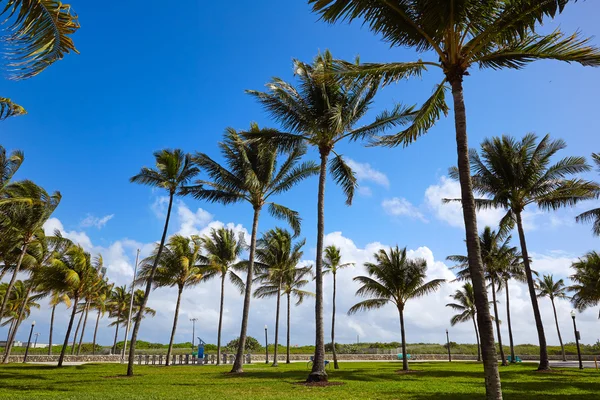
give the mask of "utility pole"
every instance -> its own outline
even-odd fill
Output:
[[[125,362],[124,361],[127,344],[127,339],[130,327],[134,296],[135,283],[137,272],[138,263],[140,251],[140,249],[137,249],[136,258],[134,269],[134,274],[131,286],[130,303],[128,318],[126,327],[126,331],[124,345],[122,351],[121,359],[121,363]]]
[[[192,352],[194,351],[195,337],[195,324],[198,319],[199,318],[190,318],[191,323],[192,321],[193,326],[192,343]]]

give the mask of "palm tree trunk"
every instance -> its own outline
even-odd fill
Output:
[[[98,312],[98,313],[94,331],[93,340],[92,351],[92,355],[96,354],[95,353],[96,340],[97,332],[99,324],[99,319],[100,321],[101,313],[99,309]]]
[[[290,358],[290,314],[291,316],[290,297],[291,297],[290,293],[287,293],[287,339],[286,360],[286,364],[290,364],[291,363]]]
[[[112,351],[113,354],[116,354],[116,349],[118,337],[118,333],[120,321],[120,314],[117,318],[116,324],[116,328],[115,333],[113,346]]]
[[[402,343],[403,365],[403,371],[407,371],[409,370],[408,365],[408,361],[406,347],[406,343],[405,332],[404,321],[403,308],[404,307],[400,306],[398,307],[400,318],[401,337]]]
[[[547,347],[544,329],[539,308],[535,286],[529,260],[524,231],[522,224],[521,212],[515,212],[523,260],[530,295],[538,336],[540,351],[540,363],[537,370],[550,370],[550,367],[548,358]]]
[[[71,355],[74,355],[75,353],[75,349],[77,341],[78,334],[80,329],[84,314],[84,309],[82,309],[80,313],[80,317],[76,328],[72,343]],[[75,309],[77,306],[77,304],[75,304]]]
[[[469,263],[469,269],[474,291],[476,309],[481,342],[481,347],[484,369],[487,400],[502,400],[502,392],[495,345],[492,320],[491,320],[478,234],[475,205],[470,170],[467,130],[466,111],[464,102],[462,82],[463,75],[448,76],[452,87],[458,160],[459,179],[460,183],[463,214],[465,224],[466,240]]]
[[[224,304],[224,296],[225,282],[226,274],[224,273],[221,277],[221,287],[220,308],[218,328],[217,349],[217,365],[221,365],[221,337],[222,323]]]
[[[183,288],[183,286],[179,286],[178,289],[178,293],[175,312],[172,330],[168,349],[166,358],[166,362],[165,365],[167,366],[169,365],[169,361],[172,351],[175,333],[176,333],[176,329],[178,320],[179,311],[181,299]]]
[[[332,349],[334,365],[334,369],[339,369],[336,351],[335,336],[335,326],[336,304],[336,273],[333,273],[333,295],[332,318],[332,328],[331,332],[332,344]]]
[[[280,277],[279,281],[277,298],[276,311],[275,335],[274,352],[274,361],[272,365],[274,367],[278,366],[278,348],[279,344],[278,340],[279,326],[280,304],[281,296],[281,281],[282,279]]]
[[[323,317],[323,279],[322,274],[323,264],[322,259],[323,249],[324,231],[325,227],[324,222],[325,190],[327,167],[327,161],[330,149],[321,148],[320,151],[320,169],[318,193],[318,210],[317,233],[316,259],[315,268],[316,297],[315,300],[315,323],[316,327],[315,348],[312,370],[308,377],[307,382],[326,382],[328,379],[324,364],[325,359]]]
[[[146,287],[143,299],[136,317],[130,341],[128,361],[127,376],[133,376],[134,372],[135,350],[137,342],[137,336],[152,287],[154,277],[164,246],[167,234],[174,196],[174,192],[170,192],[168,209],[160,244],[152,268],[150,275],[147,281]]]
[[[500,322],[497,304],[496,288],[494,279],[491,279],[491,283],[493,303],[494,310],[495,322],[497,334],[499,346],[499,350],[502,364],[502,366],[507,366],[508,364],[505,357],[502,341],[500,327]]]
[[[28,239],[24,243],[12,276],[10,281],[6,289],[0,309],[0,324],[2,321],[3,315],[11,293],[17,278],[18,273],[27,250],[28,244]]]
[[[73,300],[73,308],[65,337],[64,341],[59,358],[57,366],[62,367],[66,350],[73,325],[75,317],[77,305],[79,299],[77,295],[76,295]]]
[[[254,261],[259,219],[261,208],[260,206],[255,206],[254,211],[249,258],[243,310],[241,327],[236,357],[232,368],[231,373],[243,373],[243,356],[245,348],[250,305],[252,294],[252,285],[254,269]]]
[[[513,339],[511,319],[510,306],[510,298],[509,293],[508,280],[505,280],[506,300],[507,320],[509,336],[510,347],[511,359],[511,363],[516,363],[516,360],[514,348],[514,343]]]
[[[89,308],[89,301],[88,301],[85,308],[85,313],[82,330],[77,349],[77,355],[80,355],[80,353],[82,345],[86,327],[87,323]]]
[[[2,266],[4,267],[0,273],[0,282],[1,282],[8,271],[8,268],[6,266]]]
[[[55,313],[56,305],[53,305],[51,313],[50,327],[49,332],[49,338],[48,355],[52,355],[52,347],[53,341],[52,343],[53,337],[53,329]]]
[[[477,348],[478,354],[477,361],[480,362],[481,360],[481,350],[479,337],[479,333],[476,322],[476,317],[473,317],[473,322],[476,335]]]
[[[16,334],[19,328],[23,318],[23,316],[33,285],[30,285],[27,290],[25,298],[23,303],[20,309],[14,326],[11,332],[10,338],[6,345],[6,348],[3,361],[3,364],[7,364],[13,345]]]
[[[554,298],[549,298],[551,299],[554,315],[558,336],[561,348],[562,356],[563,361],[566,361],[566,357],[563,343],[558,322],[556,309],[555,307]]]

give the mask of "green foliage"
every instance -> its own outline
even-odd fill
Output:
[[[245,348],[244,351],[249,352],[255,352],[261,349],[261,346],[257,339],[253,337],[249,336],[247,336],[245,344]],[[240,338],[236,338],[236,339],[230,341],[225,347],[231,351],[236,351],[238,347],[239,339]]]

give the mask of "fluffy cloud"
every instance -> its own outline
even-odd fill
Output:
[[[80,226],[84,228],[89,227],[95,227],[99,229],[100,229],[106,225],[108,221],[110,221],[114,216],[114,214],[107,215],[103,217],[97,217],[90,214],[88,214],[88,216],[81,221]]]
[[[386,199],[382,202],[382,206],[385,212],[390,215],[395,216],[406,216],[415,219],[419,219],[426,222],[426,220],[422,213],[417,209],[414,205],[404,198],[395,197],[390,199]]]
[[[351,167],[359,181],[364,181],[371,182],[384,187],[389,188],[390,184],[388,177],[384,173],[373,168],[370,164],[366,163],[360,163],[348,158],[346,160],[347,164]]]

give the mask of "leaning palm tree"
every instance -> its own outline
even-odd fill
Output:
[[[193,236],[190,238],[179,235],[170,236],[168,243],[165,247],[158,264],[154,279],[154,284],[155,288],[177,286],[177,299],[176,303],[172,329],[166,359],[165,366],[169,365],[175,336],[183,290],[187,287],[191,287],[197,285],[203,278],[203,272],[200,266],[201,258],[201,241],[199,237]],[[139,280],[144,281],[150,275],[155,258],[158,252],[158,248],[156,248],[154,254],[144,260],[139,274]]]
[[[71,307],[70,297],[64,293],[56,291],[52,291],[50,295],[50,299],[49,303],[51,307],[51,314],[49,330],[49,336],[48,355],[52,355],[53,336],[55,315],[56,307],[63,304],[67,307],[67,309]]]
[[[307,150],[304,145],[296,145],[286,155],[270,144],[259,140],[266,132],[274,132],[269,129],[261,129],[253,123],[249,131],[239,132],[231,128],[226,129],[224,140],[219,144],[228,167],[222,166],[205,154],[197,153],[194,158],[194,162],[209,174],[210,180],[197,180],[197,185],[186,188],[186,192],[197,198],[224,204],[247,202],[253,207],[253,218],[241,328],[236,357],[231,373],[243,373],[242,364],[246,338],[254,270],[254,264],[259,217],[263,207],[268,206],[268,211],[273,217],[287,220],[297,236],[300,230],[300,219],[297,212],[271,201],[272,197],[288,191],[299,182],[317,173],[319,168],[312,162],[298,163]],[[283,162],[278,166],[278,157],[284,157]]]
[[[354,265],[354,263],[341,263],[341,257],[340,248],[333,245],[331,245],[325,248],[323,258],[323,267],[324,269],[323,274],[331,273],[333,277],[332,322],[331,334],[332,346],[334,365],[334,369],[339,369],[336,351],[335,336],[335,322],[336,306],[337,272],[340,270]]]
[[[351,72],[359,78],[366,75],[381,79],[387,84],[412,76],[419,76],[427,69],[437,69],[443,74],[443,79],[415,117],[415,122],[410,128],[383,140],[383,144],[388,146],[407,145],[423,134],[447,109],[445,98],[448,82],[453,97],[458,159],[468,251],[476,301],[486,379],[486,395],[488,399],[500,399],[502,394],[493,334],[493,327],[487,304],[484,272],[479,253],[474,198],[470,183],[466,113],[463,91],[463,81],[476,67],[490,69],[521,69],[531,62],[542,59],[551,59],[591,66],[600,66],[600,52],[578,33],[565,36],[559,29],[546,35],[535,32],[538,26],[562,12],[568,0],[538,0],[440,1],[420,0],[384,1],[362,0],[308,0],[326,22],[333,23],[340,21],[360,21],[394,48],[410,47],[421,53],[432,56],[430,60],[419,59],[413,62],[393,62],[385,64],[365,64]]]
[[[318,193],[317,237],[315,273],[316,291],[315,313],[316,333],[314,364],[307,381],[327,381],[327,375],[324,369],[323,288],[323,263],[322,256],[324,248],[323,240],[324,234],[325,184],[328,169],[345,194],[347,205],[351,205],[357,182],[352,170],[342,157],[335,149],[336,145],[345,140],[359,140],[384,131],[388,128],[403,124],[413,116],[413,108],[396,107],[391,111],[383,111],[372,123],[359,127],[355,127],[367,112],[378,89],[377,83],[368,79],[351,81],[341,80],[334,76],[335,66],[331,53],[326,51],[309,64],[294,60],[294,70],[299,82],[296,87],[278,78],[274,78],[267,86],[268,92],[249,91],[281,125],[292,133],[269,133],[265,136],[276,145],[284,147],[305,143],[318,150],[320,158]]]
[[[593,222],[593,232],[595,236],[600,236],[600,208],[596,208],[585,212],[577,216],[576,219],[577,222]],[[600,173],[600,153],[593,153],[592,158],[597,167]]]
[[[477,361],[481,361],[481,356],[479,334],[477,326],[475,301],[473,288],[471,283],[466,282],[460,290],[456,290],[454,295],[451,295],[452,299],[457,302],[447,304],[445,305],[460,313],[453,315],[450,321],[453,327],[458,323],[466,322],[472,319],[476,335],[478,355]]]
[[[55,1],[5,0],[0,8],[1,24],[10,23],[7,27],[8,37],[3,41],[6,48],[4,52],[8,59],[7,67],[9,72],[9,77],[14,80],[20,80],[32,77],[40,73],[54,62],[63,58],[64,55],[72,51],[77,53],[71,37],[79,27],[77,15],[72,12],[70,5]],[[14,103],[9,99],[0,97],[0,120],[26,113],[22,107]]]
[[[484,140],[481,146],[481,157],[474,149],[470,152],[473,186],[474,191],[486,199],[477,200],[479,206],[501,208],[508,211],[502,222],[509,223],[516,222],[528,287],[535,319],[540,349],[540,359],[539,370],[549,370],[549,365],[545,333],[539,309],[523,226],[522,213],[529,206],[533,205],[543,210],[555,210],[562,207],[571,206],[583,200],[595,198],[600,191],[600,187],[596,183],[569,177],[577,173],[588,171],[590,167],[583,157],[567,157],[551,165],[551,159],[557,152],[566,147],[565,141],[551,140],[548,134],[539,141],[535,134],[527,134],[520,140],[507,136],[493,138]],[[450,174],[457,179],[457,170],[453,169]]]
[[[106,281],[96,292],[91,303],[91,307],[97,311],[97,315],[96,320],[93,337],[92,348],[92,354],[95,354],[96,348],[96,343],[97,333],[99,325],[100,319],[109,311],[112,304],[112,300],[110,296],[114,287],[114,284],[110,284]]]
[[[573,292],[572,301],[575,308],[581,312],[588,308],[600,304],[600,253],[593,251],[587,253],[577,261],[573,263],[571,267],[575,270],[574,274],[569,277],[574,284],[568,288]]]
[[[258,298],[276,297],[275,326],[274,359],[272,366],[278,366],[279,328],[280,305],[283,285],[286,279],[296,266],[300,260],[303,254],[302,248],[305,243],[305,239],[294,244],[292,235],[289,231],[279,228],[268,230],[257,243],[256,256],[257,260],[256,264],[261,272],[255,280],[262,282],[262,285],[254,291],[254,296]]]
[[[245,241],[243,233],[240,233],[238,237],[233,230],[224,228],[216,229],[213,228],[208,235],[200,238],[201,244],[205,253],[204,260],[205,264],[200,267],[206,281],[218,276],[220,279],[220,302],[217,343],[217,364],[220,365],[221,361],[221,335],[224,304],[225,282],[228,277],[230,282],[243,293],[245,289],[245,285],[243,279],[237,274],[245,269],[245,264],[238,260],[242,253],[245,247]]]
[[[427,262],[423,259],[407,259],[406,248],[400,250],[398,246],[391,248],[386,253],[385,248],[374,254],[375,263],[364,263],[369,276],[358,276],[353,279],[363,285],[357,290],[356,295],[370,298],[354,305],[347,313],[351,315],[357,312],[381,308],[389,303],[394,304],[399,312],[402,342],[403,362],[403,370],[408,371],[408,361],[406,349],[406,341],[404,323],[404,312],[406,304],[409,300],[421,297],[438,290],[445,281],[444,279],[434,279],[426,282]]]
[[[557,315],[555,304],[555,299],[568,299],[567,289],[562,278],[555,282],[552,275],[544,275],[543,277],[537,279],[536,286],[539,298],[547,297],[551,300],[559,341],[561,348],[563,362],[566,361],[565,351],[560,331]]]
[[[153,281],[161,254],[163,250],[167,234],[172,208],[174,197],[180,192],[181,188],[197,175],[199,171],[196,167],[192,165],[190,155],[185,153],[179,149],[172,150],[168,149],[164,149],[154,153],[156,169],[146,167],[142,168],[139,174],[134,176],[129,180],[132,182],[166,190],[169,195],[169,201],[162,236],[157,250],[155,259],[147,279],[144,298],[139,312],[132,330],[129,353],[127,376],[133,376],[134,360],[138,333],[144,312],[152,287]]]

